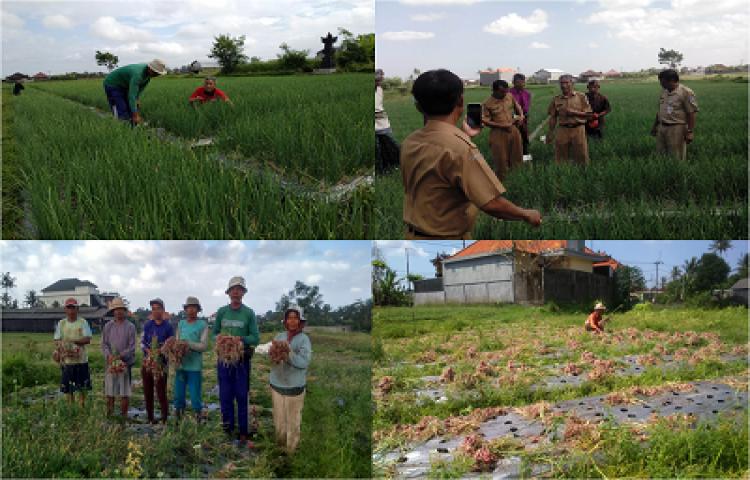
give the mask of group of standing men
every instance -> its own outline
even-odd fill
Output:
[[[162,424],[166,424],[169,414],[167,395],[168,360],[161,350],[171,337],[186,342],[189,349],[178,365],[174,365],[174,408],[178,421],[182,418],[186,405],[186,392],[190,395],[192,411],[198,423],[204,421],[202,397],[203,369],[203,355],[209,345],[209,324],[197,316],[203,307],[195,296],[189,296],[183,306],[187,318],[179,321],[176,332],[168,320],[163,300],[157,298],[150,300],[151,314],[144,327],[140,346],[146,359],[158,355],[164,367],[160,374],[143,365],[141,375],[148,420],[155,425],[154,392],[159,401]],[[244,278],[238,276],[230,279],[226,292],[231,302],[218,310],[212,330],[213,335],[227,335],[240,338],[244,346],[243,359],[232,365],[217,360],[217,376],[223,429],[231,436],[238,430],[238,444],[250,446],[248,413],[251,359],[261,340],[255,314],[242,300],[247,291]],[[301,418],[306,388],[306,376],[312,353],[309,337],[303,331],[305,320],[303,310],[294,304],[284,311],[284,331],[275,337],[275,341],[286,341],[290,347],[287,359],[271,366],[270,385],[272,392],[274,424],[278,443],[289,451],[294,451],[299,443]],[[101,350],[105,360],[104,390],[108,416],[114,413],[115,398],[120,398],[120,414],[127,419],[132,387],[132,367],[135,363],[136,341],[136,326],[127,319],[127,308],[122,298],[115,298],[110,304],[108,313],[115,318],[106,323],[102,331]],[[92,389],[86,345],[91,343],[92,333],[87,321],[78,315],[79,307],[75,298],[65,300],[66,317],[57,322],[53,340],[75,346],[76,354],[64,357],[61,362],[61,389],[72,403],[74,393],[79,392],[81,405],[85,404],[86,392]],[[270,348],[267,343],[256,350],[267,354]],[[161,351],[153,356],[151,349],[156,343]]]

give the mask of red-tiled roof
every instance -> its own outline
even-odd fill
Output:
[[[593,267],[597,267],[608,266],[614,271],[618,269],[621,264],[617,261],[614,259],[610,257],[607,261],[595,263],[594,262]]]
[[[482,70],[481,73],[494,73],[498,72],[505,73],[515,73],[516,70],[512,68],[508,67],[501,67],[501,68],[486,70]]]
[[[502,251],[508,251],[512,249],[523,252],[535,254],[548,251],[559,250],[568,248],[568,240],[479,240],[448,258],[453,259],[468,257]],[[598,252],[594,251],[588,247],[584,246],[583,253],[603,257],[609,257],[606,261],[595,263],[592,266],[609,266],[615,271],[621,263],[611,258],[606,252]]]

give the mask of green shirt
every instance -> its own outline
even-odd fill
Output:
[[[127,90],[128,94],[128,100],[131,112],[137,112],[137,101],[140,95],[150,81],[151,77],[147,73],[148,64],[133,64],[124,66],[117,69],[108,74],[104,81],[105,86],[121,88]]]
[[[186,320],[180,320],[178,327],[178,339],[187,341],[193,343],[201,342],[201,338],[204,331],[208,326],[204,320],[197,320],[191,323]],[[176,368],[188,371],[201,371],[203,363],[202,352],[191,349],[183,358],[181,365],[176,366]]]
[[[55,340],[60,340],[68,342],[72,342],[87,337],[92,337],[92,333],[88,323],[83,317],[77,317],[75,322],[68,321],[67,317],[58,321],[53,338]],[[78,359],[66,358],[62,362],[66,364],[81,363],[87,363],[88,359],[85,345],[80,345],[81,353]]]
[[[245,346],[249,346],[256,347],[259,343],[260,337],[255,314],[253,310],[243,304],[236,310],[232,309],[229,305],[222,307],[218,310],[213,330],[214,335],[222,334],[241,337]]]

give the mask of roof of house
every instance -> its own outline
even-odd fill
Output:
[[[611,69],[604,74],[610,76],[613,75],[621,75],[621,73],[613,69]]]
[[[512,250],[535,254],[540,254],[550,252],[558,252],[567,249],[569,254],[573,251],[568,248],[568,240],[478,240],[447,259],[451,261],[478,256],[509,252]],[[602,258],[606,258],[607,254],[600,252],[595,252],[587,247],[584,247],[583,251],[578,253],[588,256]]]
[[[91,282],[84,280],[83,281],[76,278],[65,278],[67,279],[62,279],[42,289],[42,292],[74,291],[76,287],[85,286],[93,287],[94,288],[99,288]]]
[[[739,280],[733,285],[732,285],[731,289],[748,289],[748,278],[743,278]]]
[[[606,266],[610,267],[612,271],[616,271],[621,265],[621,263],[614,259],[610,257],[608,260],[601,262],[595,263],[594,262],[593,267],[602,267]]]
[[[2,314],[3,320],[20,320],[61,319],[66,317],[65,308],[44,308],[22,309],[8,309],[2,308]],[[79,316],[88,319],[96,319],[106,317],[108,310],[106,307],[79,307]]]
[[[597,72],[589,69],[589,70],[586,71],[581,73],[580,76],[599,76],[603,75],[602,72]]]
[[[503,73],[514,73],[517,71],[513,68],[509,67],[501,67],[499,68],[487,70],[482,70],[481,73],[498,73],[496,72]]]
[[[564,70],[557,69],[551,68],[545,68],[540,70],[541,71],[545,71],[551,73],[564,73]]]

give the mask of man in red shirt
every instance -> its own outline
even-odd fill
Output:
[[[586,331],[592,331],[596,333],[604,333],[604,325],[610,318],[602,318],[604,310],[606,312],[606,307],[601,303],[597,303],[594,308],[594,312],[590,314],[587,318],[585,323],[585,327]]]
[[[218,100],[224,101],[231,105],[233,105],[231,101],[225,93],[216,87],[216,77],[206,77],[203,86],[197,88],[189,98],[189,103],[195,106],[195,105]]]

